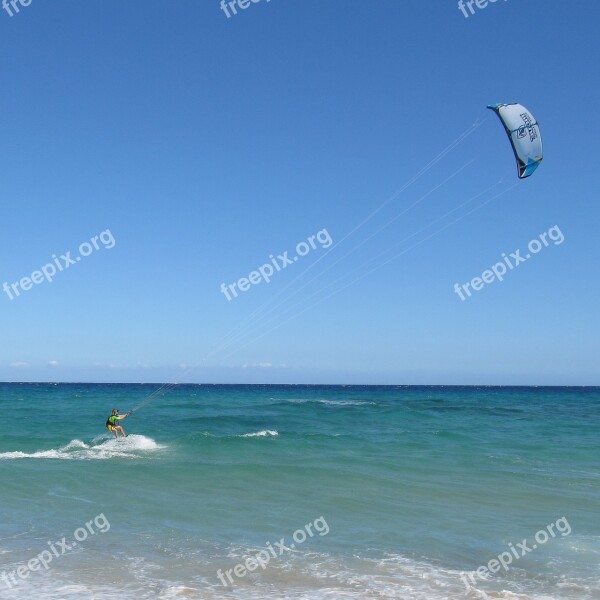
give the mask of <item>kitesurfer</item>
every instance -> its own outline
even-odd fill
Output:
[[[126,418],[131,413],[127,413],[123,415],[119,415],[119,409],[113,409],[112,414],[108,419],[106,423],[107,429],[114,434],[117,439],[119,431],[123,437],[128,437],[124,430],[122,426],[118,424],[119,421]]]

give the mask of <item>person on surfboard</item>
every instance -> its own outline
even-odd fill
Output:
[[[112,414],[108,419],[106,423],[107,429],[114,434],[117,440],[119,431],[123,437],[128,437],[124,430],[122,426],[118,424],[119,421],[126,418],[131,413],[127,413],[123,415],[119,415],[119,409],[113,409]]]

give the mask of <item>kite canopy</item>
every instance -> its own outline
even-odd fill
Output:
[[[533,174],[543,159],[543,150],[540,130],[537,122],[531,113],[523,106],[517,103],[511,103],[507,104],[500,103],[488,106],[488,108],[494,110],[502,122],[508,135],[517,161],[519,178],[526,178]]]

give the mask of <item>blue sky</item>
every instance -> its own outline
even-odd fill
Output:
[[[1,292],[0,379],[10,381],[176,381],[237,383],[599,384],[600,294],[596,161],[599,118],[593,104],[598,94],[596,29],[600,16],[598,1],[509,0],[491,4],[465,19],[454,0],[275,0],[258,2],[228,20],[217,1],[33,2],[12,17],[0,10],[2,198],[0,284],[18,282],[52,260],[108,229],[116,242],[112,249],[103,248],[12,300]],[[524,103],[541,123],[545,146],[545,161],[532,178],[519,182],[508,139],[487,104],[514,101]],[[334,245],[316,250],[229,303],[218,287],[235,281],[324,228]],[[467,282],[556,224],[565,237],[463,302],[453,291],[454,284]],[[419,177],[414,177],[465,131],[470,134]]]

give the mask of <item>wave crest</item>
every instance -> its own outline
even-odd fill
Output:
[[[239,436],[240,437],[244,438],[259,437],[275,437],[279,436],[279,433],[275,430],[262,430],[262,431],[244,434]]]
[[[115,458],[140,458],[146,453],[159,450],[165,447],[158,444],[152,439],[141,435],[130,434],[127,438],[113,439],[104,439],[99,444],[96,437],[90,445],[80,440],[75,439],[59,449],[53,449],[27,453],[19,451],[0,453],[0,460],[31,459],[82,460],[103,460]]]

